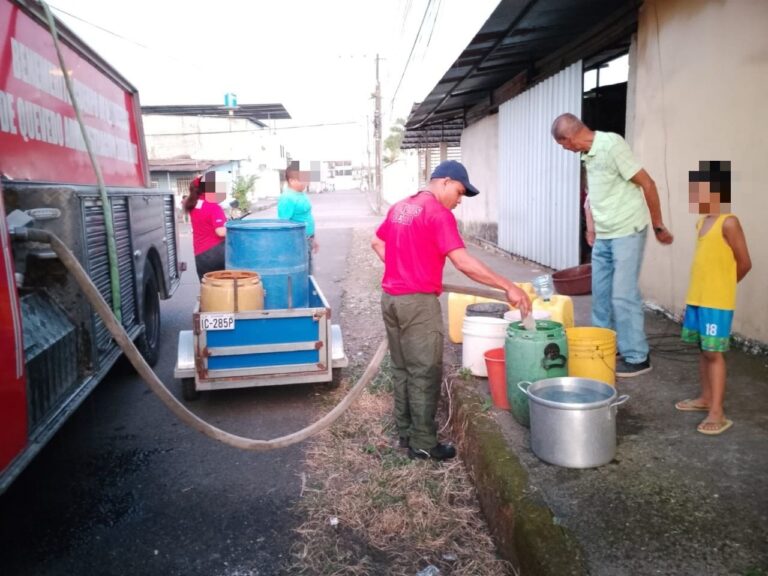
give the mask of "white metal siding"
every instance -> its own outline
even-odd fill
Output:
[[[499,246],[507,251],[555,269],[570,267],[579,264],[579,194],[580,166],[579,154],[563,150],[553,139],[550,132],[552,121],[560,114],[570,112],[580,116],[582,93],[582,63],[579,61],[500,106],[499,111]]]
[[[418,153],[419,167],[419,186],[422,187],[428,183],[428,177],[441,162],[440,153],[440,148],[429,148],[429,169],[425,170],[426,158],[426,149],[419,149]],[[461,162],[461,146],[456,147],[446,147],[446,160],[455,160]]]

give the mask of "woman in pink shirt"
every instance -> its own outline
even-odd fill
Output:
[[[225,253],[226,217],[223,210],[215,201],[218,195],[214,193],[204,191],[205,182],[201,177],[197,177],[190,182],[189,194],[184,202],[184,209],[189,215],[191,221],[196,269],[200,282],[206,273],[225,269]]]

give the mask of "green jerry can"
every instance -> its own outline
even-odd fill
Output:
[[[507,394],[512,414],[516,421],[529,428],[530,422],[528,399],[518,388],[518,382],[525,381],[535,382],[543,379],[567,376],[567,341],[562,323],[549,320],[535,320],[536,330],[526,330],[521,321],[510,323],[505,340],[506,376]]]

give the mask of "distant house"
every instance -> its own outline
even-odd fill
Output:
[[[192,178],[211,170],[222,170],[231,171],[231,163],[227,161],[205,160],[190,159],[187,155],[183,157],[149,160],[149,169],[153,187],[172,190],[179,198],[187,194]]]
[[[768,147],[768,57],[768,2],[745,0],[718,1],[708,0],[534,0],[527,2],[502,0],[489,19],[424,101],[413,110],[407,122],[405,139],[435,153],[459,142],[462,158],[482,195],[463,203],[456,211],[465,231],[494,243],[505,250],[557,270],[577,264],[584,258],[580,224],[582,186],[579,156],[562,150],[550,137],[550,125],[558,114],[569,111],[582,117],[591,128],[622,133],[659,188],[665,221],[676,236],[673,246],[661,247],[652,238],[648,241],[641,281],[644,296],[652,303],[676,315],[681,315],[695,241],[694,216],[688,213],[687,178],[701,160],[731,160],[733,173],[733,211],[739,215],[752,251],[753,270],[740,286],[734,330],[746,338],[768,343],[768,241],[765,158]],[[608,78],[616,69],[624,71],[624,78]],[[460,125],[460,138],[450,131]]]
[[[263,122],[291,118],[281,104],[259,105],[242,105],[233,111],[219,106],[142,106],[145,139],[153,181],[182,195],[186,193],[184,182],[203,170],[203,166],[226,172],[231,182],[240,176],[257,176],[252,194],[253,199],[279,196],[280,190],[280,170],[284,169],[286,160],[285,149],[274,130]]]

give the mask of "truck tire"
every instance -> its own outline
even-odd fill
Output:
[[[189,401],[194,401],[200,398],[200,393],[195,387],[195,378],[183,378],[181,382],[182,386],[182,396],[184,400]]]
[[[159,358],[160,338],[160,331],[161,327],[159,295],[158,288],[151,265],[147,263],[144,270],[142,298],[142,322],[144,326],[144,331],[136,342],[137,347],[147,363],[151,366],[155,366]]]

